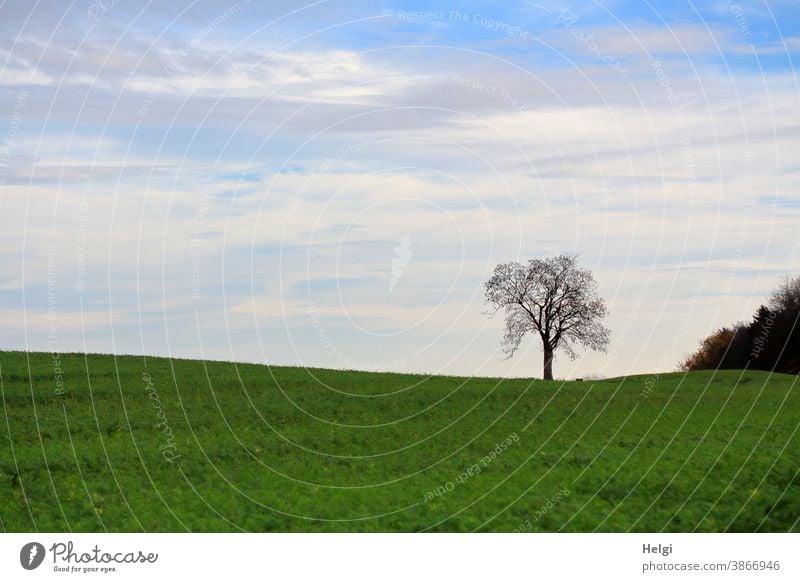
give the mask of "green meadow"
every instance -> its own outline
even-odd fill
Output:
[[[263,531],[500,531],[592,532],[663,531],[741,532],[800,531],[800,392],[796,376],[736,371],[678,373],[580,382],[470,378],[324,370],[131,356],[92,355],[0,352],[0,530],[11,532],[54,531],[98,532]]]

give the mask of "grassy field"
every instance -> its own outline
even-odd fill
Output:
[[[50,354],[0,352],[2,415],[0,422],[0,529],[7,531],[686,531],[800,531],[800,389],[797,377],[733,371],[630,377],[596,382],[509,381],[319,370],[138,357],[66,355],[55,361]]]

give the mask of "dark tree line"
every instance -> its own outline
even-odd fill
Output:
[[[718,330],[701,342],[698,351],[684,361],[679,368],[686,371],[709,369],[740,369],[745,368],[794,374],[800,374],[800,277],[784,279],[770,296],[767,304],[759,307],[750,323],[743,322]]]

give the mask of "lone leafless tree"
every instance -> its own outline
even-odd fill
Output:
[[[505,331],[501,344],[508,357],[512,357],[527,333],[539,334],[543,349],[543,376],[545,380],[553,379],[552,366],[554,352],[561,347],[572,358],[578,357],[574,346],[578,344],[593,350],[605,351],[609,342],[609,330],[600,322],[608,313],[603,299],[597,294],[597,284],[590,270],[577,267],[577,255],[565,254],[550,258],[529,260],[526,265],[515,262],[498,264],[485,287],[486,301],[492,305],[491,316],[502,310],[506,312]]]

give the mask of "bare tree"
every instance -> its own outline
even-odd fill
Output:
[[[576,344],[595,350],[605,351],[609,342],[609,330],[600,322],[608,313],[603,299],[597,294],[597,284],[590,270],[577,267],[577,255],[564,254],[552,258],[528,260],[527,266],[516,262],[498,264],[485,287],[486,300],[493,306],[491,316],[502,310],[506,313],[505,331],[501,344],[508,357],[512,357],[527,333],[539,334],[543,349],[543,375],[545,380],[553,379],[552,362],[555,351],[561,347],[572,358],[577,357]]]
[[[780,282],[777,288],[772,291],[769,297],[769,305],[772,311],[776,312],[781,311],[792,313],[800,312],[800,276],[793,278],[789,276],[785,276]]]

